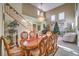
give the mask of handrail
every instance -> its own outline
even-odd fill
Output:
[[[4,9],[6,14],[7,13],[11,17],[17,21],[26,28],[26,26],[21,22],[21,19],[25,20],[28,24],[27,26],[30,25],[29,21],[26,21],[25,18],[19,12],[16,11],[15,8],[14,8],[11,5],[7,3],[4,5]],[[12,9],[12,12],[11,12],[11,9]],[[13,15],[13,14],[15,14]],[[8,8],[8,9],[7,8]],[[11,12],[11,13],[10,12]],[[15,13],[14,13],[15,12]],[[13,14],[12,13],[13,13]],[[14,16],[15,15],[15,16]]]
[[[7,5],[15,11],[16,11],[16,14],[17,14],[23,18],[25,21],[24,17],[19,14],[20,13],[15,10],[15,8],[13,8],[10,4],[6,3],[6,5]]]

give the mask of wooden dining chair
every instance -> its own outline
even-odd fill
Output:
[[[50,39],[51,47],[51,51],[50,51],[53,55],[55,50],[56,49],[55,45],[57,44],[56,39],[53,34]]]
[[[30,50],[30,56],[39,56],[40,54],[40,49],[39,48],[35,48],[35,49]]]
[[[46,54],[46,47],[45,49],[46,40],[43,39],[45,38],[43,38],[38,45],[37,48],[34,49],[30,51],[32,57],[33,56],[45,56]]]
[[[0,38],[0,57],[1,55],[1,50],[2,44],[2,40]]]
[[[46,52],[46,47],[47,41],[44,37],[40,43],[40,48],[39,46],[40,50],[40,55],[42,56],[46,56],[47,55]]]
[[[14,46],[12,47],[12,46],[9,46],[9,44],[7,43],[6,38],[3,37],[1,37],[1,40],[3,40],[3,42],[8,56],[24,56],[25,55],[25,52],[20,47]],[[11,48],[10,48],[11,47]]]
[[[47,54],[51,53],[52,49],[53,49],[52,44],[52,33],[53,32],[49,31],[46,33],[47,39],[46,37],[47,41],[46,50]]]
[[[58,48],[57,44],[58,36],[57,34],[54,34],[54,54],[55,54]]]
[[[41,49],[40,51],[41,47],[41,44],[40,46],[41,40],[38,45],[37,43],[37,47],[33,48],[35,49],[30,50],[31,57],[32,56],[40,56],[41,54]]]
[[[48,56],[50,52],[51,54],[52,46],[50,38],[47,38],[47,42],[46,49],[46,53]]]
[[[40,53],[41,56],[47,56],[47,50],[46,52],[47,46],[47,38],[45,34],[41,41],[39,45]]]

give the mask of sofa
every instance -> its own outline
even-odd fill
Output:
[[[75,42],[76,40],[76,36],[78,35],[74,32],[75,33],[65,33],[65,35],[63,37],[63,41],[68,42]]]

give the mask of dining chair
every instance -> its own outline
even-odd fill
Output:
[[[46,54],[46,47],[45,49],[46,40],[43,39],[45,38],[43,38],[38,45],[37,48],[34,49],[30,51],[32,57],[33,56],[45,56]]]
[[[52,46],[50,38],[47,38],[47,40],[46,51],[46,52],[48,56],[50,52],[51,54]]]
[[[54,55],[55,53],[58,48],[57,44],[58,36],[57,34],[54,34]]]
[[[39,56],[40,54],[40,49],[39,48],[35,48],[35,49],[30,50],[30,56]]]
[[[50,41],[51,47],[50,53],[54,54],[54,52],[56,48],[56,43],[57,45],[56,39],[54,35],[54,34],[50,37]]]
[[[52,39],[52,33],[53,32],[49,31],[46,33],[47,39],[46,37],[47,41],[47,45],[46,46],[47,50],[46,48],[47,54],[50,54],[53,49],[52,44],[53,40]]]
[[[47,55],[46,54],[46,50],[45,43],[46,45],[45,40],[42,40],[40,44],[40,48],[41,56]]]
[[[0,55],[1,57],[1,52],[2,42],[0,39]]]
[[[12,46],[9,46],[9,44],[7,43],[7,41],[6,41],[7,39],[3,37],[1,37],[1,40],[3,40],[4,46],[5,47],[8,56],[24,56],[25,55],[25,52],[20,47],[14,46],[12,47]],[[11,48],[10,48],[11,47]]]
[[[41,56],[41,51],[42,53],[41,49],[42,45],[41,47],[41,41],[40,41],[36,48],[35,48],[31,50],[30,51],[31,56]]]
[[[58,48],[57,43],[58,35],[54,33],[53,33],[51,38],[53,39],[51,39],[52,45],[52,53],[51,51],[52,55],[56,55],[55,54]]]
[[[43,37],[39,45],[40,53],[41,56],[47,56],[47,50],[46,52],[47,46],[46,48],[47,44],[47,39],[46,38],[48,37],[44,36],[46,37]]]

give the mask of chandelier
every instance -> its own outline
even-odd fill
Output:
[[[43,22],[45,19],[44,12],[42,11],[40,11],[38,9],[37,13],[39,22]],[[42,2],[41,4],[41,10],[42,10]]]

